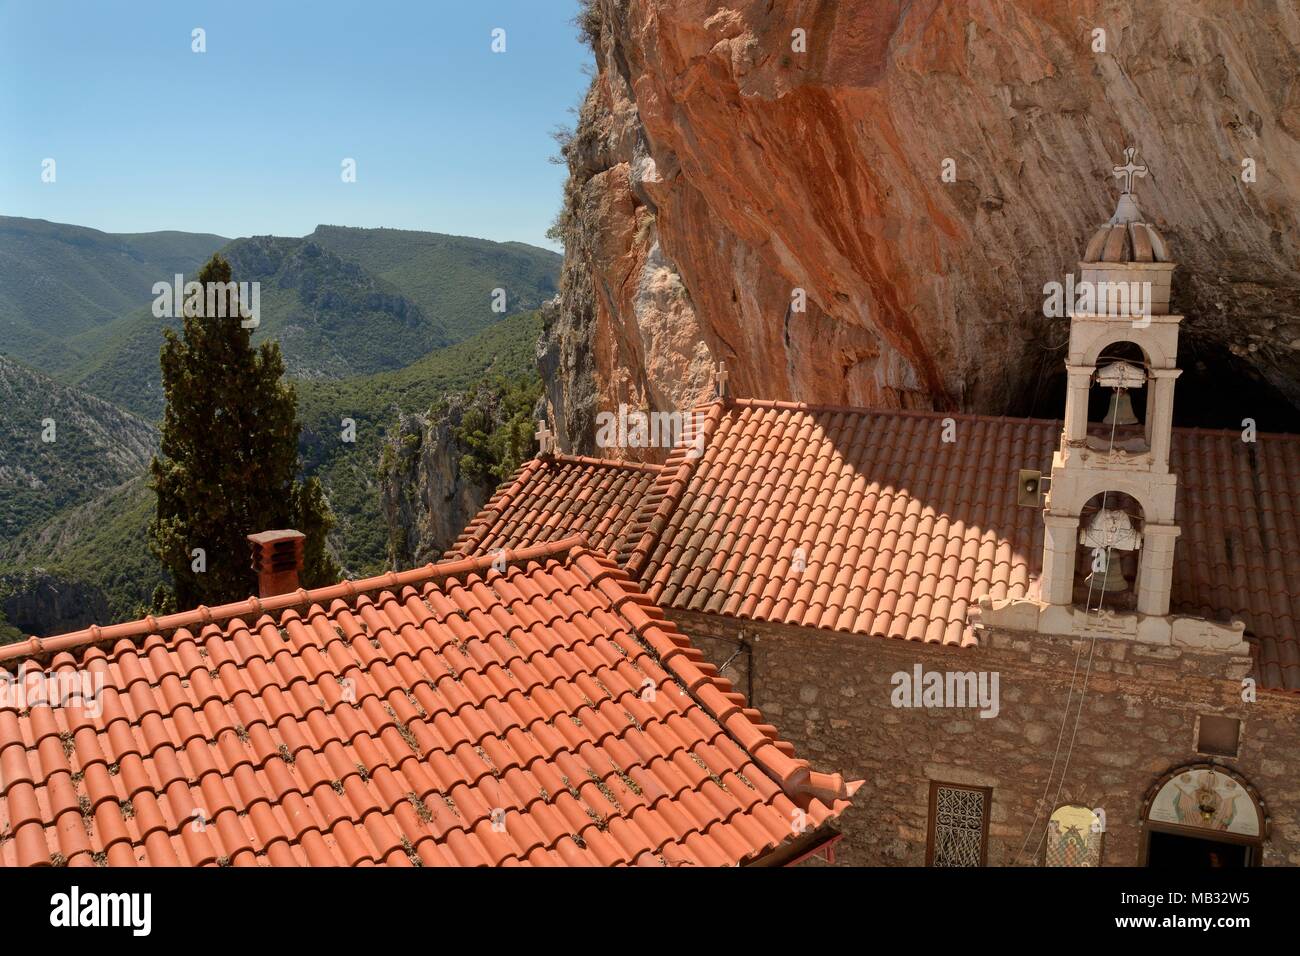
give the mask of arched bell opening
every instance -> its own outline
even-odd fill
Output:
[[[1178,382],[1178,398],[1173,408],[1174,426],[1241,430],[1243,418],[1255,419],[1259,431],[1300,433],[1300,404],[1277,388],[1259,367],[1250,364],[1263,353],[1236,356],[1221,342],[1197,337],[1194,326],[1179,342],[1178,366],[1183,370]],[[1011,416],[1049,419],[1060,418],[1067,399],[1069,379],[1062,353],[1065,347],[1054,348],[1046,339],[1027,351],[1025,376],[1019,390],[1008,393],[1006,405],[997,412]],[[1100,409],[1098,419],[1105,414]]]
[[[1087,446],[1093,450],[1104,452],[1116,448],[1131,453],[1145,452],[1151,448],[1150,420],[1148,414],[1148,379],[1149,359],[1143,349],[1133,342],[1121,341],[1106,346],[1098,358],[1089,388],[1088,407]]]
[[[1111,490],[1096,494],[1086,502],[1080,513],[1073,590],[1074,605],[1091,612],[1100,610],[1129,611],[1137,610],[1138,586],[1144,523],[1143,509],[1137,499],[1123,492]]]

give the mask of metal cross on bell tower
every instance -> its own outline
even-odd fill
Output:
[[[1145,165],[1136,165],[1134,161],[1137,151],[1136,147],[1125,147],[1124,156],[1126,163],[1122,166],[1117,165],[1113,167],[1113,176],[1125,179],[1123,194],[1129,194],[1133,192],[1133,181],[1135,177],[1146,177],[1149,168]]]

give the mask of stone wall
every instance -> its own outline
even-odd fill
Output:
[[[1106,811],[1102,865],[1138,865],[1143,836],[1140,823],[1144,795],[1165,772],[1180,766],[1212,759],[1195,751],[1194,730],[1198,714],[1228,715],[1243,720],[1238,758],[1212,758],[1246,778],[1260,794],[1271,821],[1263,852],[1264,865],[1300,865],[1300,776],[1295,773],[1294,755],[1300,751],[1300,699],[1262,691],[1257,702],[1243,702],[1241,683],[1216,676],[1223,660],[1118,640],[1085,641],[994,632],[985,647],[964,650],[747,622],[685,612],[670,615],[716,665],[731,660],[724,673],[744,693],[752,676],[753,702],[813,766],[867,782],[840,823],[846,838],[836,848],[836,863],[855,865],[924,865],[926,857],[929,781],[992,787],[988,865],[1036,864],[1040,860],[1045,817],[1057,805],[1073,803]],[[976,709],[894,708],[892,674],[912,671],[917,663],[927,671],[997,671],[1000,713],[984,719]],[[1078,674],[1046,807],[1037,815],[1062,729],[1072,676]],[[1091,674],[1063,785],[1059,782],[1091,653]],[[741,636],[752,651],[735,654]]]

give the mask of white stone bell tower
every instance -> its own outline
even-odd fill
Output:
[[[1248,653],[1242,622],[1220,623],[1170,612],[1176,542],[1180,529],[1174,518],[1178,484],[1170,458],[1180,316],[1169,312],[1172,256],[1156,227],[1142,218],[1133,189],[1134,178],[1146,176],[1146,167],[1134,163],[1135,149],[1125,150],[1125,165],[1113,167],[1124,186],[1113,215],[1092,237],[1080,262],[1080,282],[1068,276],[1063,301],[1071,322],[1066,363],[1068,381],[1062,435],[1053,456],[1047,494],[1040,498],[1037,472],[1026,473],[1021,504],[1043,505],[1044,547],[1038,588],[1022,598],[980,599],[973,622],[979,629],[1007,629],[1060,635],[1085,634],[1243,656]],[[1146,395],[1144,420],[1135,414],[1131,398],[1140,391]]]
[[[1081,280],[1073,298],[1067,366],[1068,383],[1063,434],[1052,464],[1050,488],[1045,504],[1045,547],[1040,598],[1050,605],[1072,605],[1081,516],[1087,502],[1113,491],[1135,500],[1143,512],[1136,589],[1139,614],[1162,616],[1169,612],[1175,541],[1180,530],[1173,520],[1178,481],[1169,466],[1178,337],[1182,316],[1169,313],[1170,281],[1174,266],[1165,242],[1152,224],[1144,222],[1133,191],[1133,178],[1146,175],[1146,167],[1134,164],[1134,148],[1125,150],[1126,164],[1113,169],[1125,182],[1113,217],[1094,234],[1080,263]],[[1120,438],[1115,428],[1088,428],[1089,397],[1094,385],[1145,387],[1148,395],[1144,435]],[[1105,348],[1127,342],[1141,350],[1142,362],[1100,363]]]

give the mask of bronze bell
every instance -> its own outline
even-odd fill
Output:
[[[1138,420],[1133,410],[1131,399],[1127,391],[1119,388],[1112,396],[1108,411],[1102,423],[1106,425],[1129,425],[1136,424]]]
[[[1105,566],[1105,571],[1094,571],[1087,576],[1086,582],[1090,588],[1103,592],[1113,593],[1127,590],[1129,585],[1122,572],[1119,555],[1113,554],[1104,560]]]
[[[1141,533],[1135,528],[1132,517],[1120,508],[1105,508],[1097,512],[1080,535],[1080,543],[1092,548],[1093,571],[1086,578],[1089,588],[1107,592],[1118,592],[1127,590],[1129,586],[1121,568],[1122,553],[1139,550],[1142,542]]]

